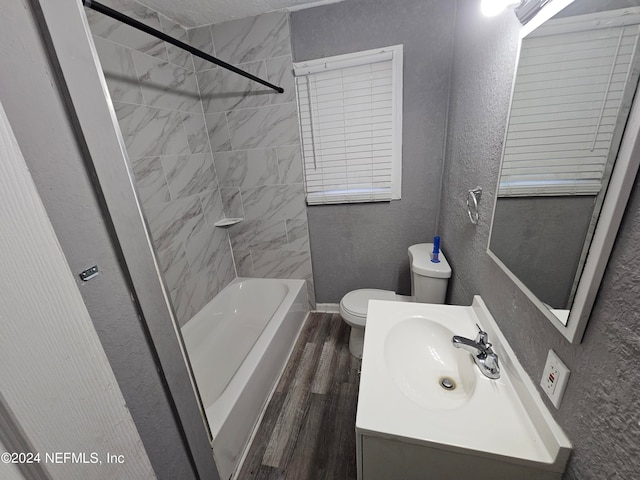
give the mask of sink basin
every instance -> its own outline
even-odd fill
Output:
[[[400,320],[390,329],[386,337],[384,348],[384,357],[389,375],[398,389],[414,402],[429,410],[443,410],[456,409],[467,403],[472,396],[476,386],[477,377],[474,371],[477,367],[467,352],[453,348],[451,341],[454,332],[428,318],[418,316]]]
[[[480,297],[475,297],[471,307],[373,300],[369,302],[356,420],[358,480],[386,480],[390,478],[456,480],[469,477],[478,480],[513,479],[560,480],[571,451],[571,444],[546,407],[531,380],[520,364]],[[484,377],[469,352],[454,347],[451,340],[456,335],[474,339],[478,331],[476,323],[486,331],[500,362],[501,374],[499,380]]]

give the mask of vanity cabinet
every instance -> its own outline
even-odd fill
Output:
[[[455,452],[407,442],[399,439],[364,434],[357,432],[357,441],[360,446],[358,454],[358,462],[360,466],[358,480],[459,480],[463,479],[476,480],[560,480],[563,473],[543,470],[511,463],[497,458],[489,458],[474,456],[472,452]]]

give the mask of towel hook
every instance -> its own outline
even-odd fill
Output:
[[[472,224],[477,225],[479,220],[478,204],[480,200],[482,193],[482,187],[478,186],[468,191],[466,202],[467,210],[469,218]]]

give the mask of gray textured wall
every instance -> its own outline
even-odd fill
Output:
[[[640,353],[640,182],[636,181],[583,341],[580,345],[572,346],[537,310],[486,254],[490,222],[516,57],[516,48],[520,26],[511,11],[492,19],[482,17],[478,9],[479,0],[459,0],[452,85],[452,98],[440,219],[444,238],[448,239],[447,256],[453,267],[454,277],[450,286],[450,301],[459,304],[470,304],[473,293],[482,295],[532,380],[538,384],[549,348],[554,349],[573,372],[560,410],[547,403],[575,446],[564,478],[568,480],[634,479],[640,476],[640,404],[637,393],[640,389],[640,370],[636,367]],[[484,187],[481,209],[481,223],[475,228],[467,219],[463,200],[465,191],[477,184]]]
[[[565,196],[551,197],[541,196],[539,197],[503,197],[498,199],[493,224],[490,248],[517,277],[525,283],[538,298],[554,308],[563,309],[567,307],[575,276],[593,211],[595,199],[593,196]]]
[[[410,294],[410,281],[407,248],[412,244],[430,241],[436,232],[442,163],[447,116],[455,2],[439,0],[351,0],[344,2],[291,13],[291,33],[294,62],[404,43],[404,99],[402,200],[386,203],[316,206],[308,208],[312,258],[317,301],[337,303],[345,293],[356,288],[371,287],[394,290],[400,293]],[[443,238],[443,249],[446,254],[449,237]]]
[[[86,284],[77,279],[79,288],[122,392],[158,478],[187,480],[195,477],[159,373],[128,284],[127,275],[120,264],[120,253],[111,241],[109,219],[104,217],[100,199],[96,194],[92,176],[85,164],[84,155],[67,112],[55,66],[48,60],[46,40],[41,35],[28,1],[22,0],[5,4],[0,21],[1,42],[0,55],[0,97],[71,270],[77,273],[94,264],[98,264],[102,273]]]

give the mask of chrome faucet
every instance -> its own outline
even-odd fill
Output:
[[[491,379],[498,379],[500,376],[500,371],[498,363],[498,356],[492,349],[492,344],[488,342],[488,334],[484,331],[476,324],[479,330],[478,334],[474,340],[459,336],[453,336],[452,341],[454,347],[468,351],[473,357],[476,364],[484,375]]]

